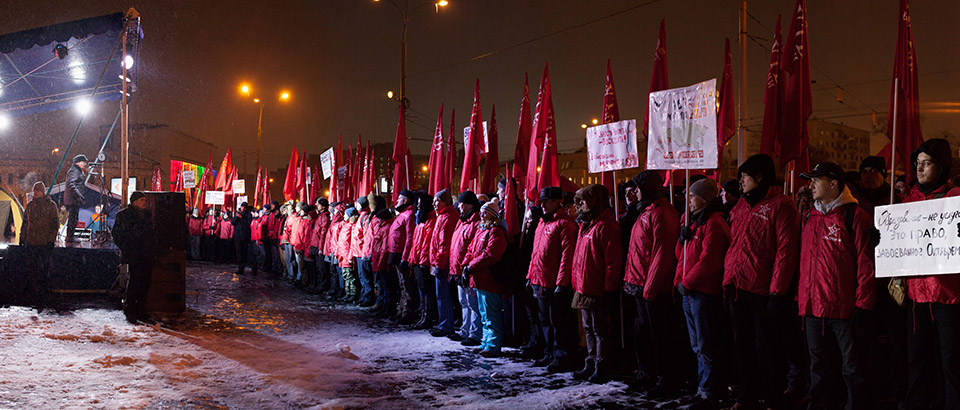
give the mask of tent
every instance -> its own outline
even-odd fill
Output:
[[[23,209],[21,205],[14,196],[0,188],[0,226],[2,230],[2,236],[0,236],[0,242],[19,243],[19,237],[20,229],[23,219]],[[12,230],[9,230],[12,224]]]

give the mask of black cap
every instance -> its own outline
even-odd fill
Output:
[[[873,168],[883,173],[886,173],[886,162],[883,157],[877,156],[868,156],[861,162],[859,166],[859,170],[861,171],[865,168]]]
[[[89,162],[86,156],[82,154],[78,154],[80,155],[76,155],[73,159],[73,163],[75,164],[81,162]]]
[[[135,192],[131,193],[129,199],[130,203],[132,203],[141,198],[145,198],[145,194],[143,192],[139,191],[133,191]]]
[[[801,173],[801,177],[808,179],[819,177],[828,177],[842,182],[844,179],[844,169],[839,165],[832,162],[823,162],[816,165],[812,171],[805,173]]]
[[[476,194],[469,190],[461,192],[458,198],[458,202],[472,205],[478,207],[480,204]]]
[[[413,200],[417,198],[416,194],[414,192],[407,189],[403,189],[399,194],[400,196],[404,196],[408,198],[409,199]]]
[[[548,186],[541,189],[537,204],[547,199],[552,199],[563,200],[563,193],[560,187],[553,186]]]
[[[320,198],[315,202],[319,205],[325,207],[329,207],[329,202],[327,198]]]
[[[246,202],[242,202],[240,205],[241,208],[246,208],[248,207],[248,203]]]

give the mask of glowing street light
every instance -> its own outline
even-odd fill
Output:
[[[0,113],[0,130],[4,130],[10,127],[11,121],[9,117],[6,114]]]
[[[592,123],[593,125],[597,125],[599,123],[598,119],[594,118],[593,120],[592,118]]]
[[[392,90],[390,91],[388,91],[387,94],[388,99],[393,99],[394,94]]]
[[[283,100],[288,100],[290,97],[290,93],[285,91],[280,94],[280,99]]]
[[[87,115],[92,109],[92,105],[89,99],[81,99],[76,103],[75,108],[80,115],[83,116]]]
[[[250,89],[249,85],[245,84],[242,84],[240,88],[241,93],[245,94],[249,94],[250,93]]]
[[[262,142],[262,118],[264,103],[262,99],[256,97],[251,100],[259,106],[258,126],[257,133],[257,153],[256,166],[259,170],[261,164]],[[239,87],[239,91],[247,97],[251,96],[252,87],[247,83],[242,83]],[[288,101],[291,97],[291,93],[286,90],[281,90],[278,96],[278,101]]]
[[[427,172],[428,171],[428,167],[427,165],[423,165],[421,168],[423,172]]]
[[[132,56],[128,55],[126,55],[123,60],[123,64],[127,70],[131,69],[132,68],[134,64],[134,60]]]
[[[586,123],[582,123],[581,126],[581,128],[585,129],[587,128],[587,124]]]

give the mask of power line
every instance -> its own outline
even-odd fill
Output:
[[[455,66],[475,61],[506,51],[516,48],[559,34],[575,29],[584,27],[616,16],[639,9],[657,2],[658,0],[649,0],[650,1],[634,6],[588,21],[563,28],[531,39],[479,55],[474,57],[431,69],[407,75],[407,77],[411,77],[434,72]]]

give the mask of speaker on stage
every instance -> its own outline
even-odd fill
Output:
[[[158,249],[156,262],[152,271],[151,283],[146,302],[147,311],[156,312],[179,313],[185,311],[186,235],[187,230],[185,216],[185,196],[183,192],[145,192],[147,205],[152,214]]]

